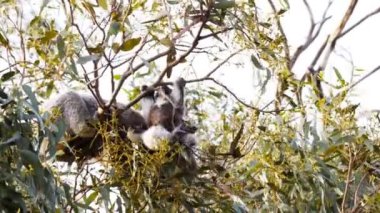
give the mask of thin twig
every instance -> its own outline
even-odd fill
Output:
[[[104,102],[102,98],[101,97],[99,90],[99,85],[98,72],[97,68],[99,59],[95,61],[93,61],[94,67],[94,71],[95,85],[91,88],[94,88],[94,92],[93,90],[92,92],[90,86],[88,86],[89,89],[94,96],[98,102],[99,106],[104,106]],[[86,49],[90,56],[91,55],[92,55],[88,45],[87,43],[87,39],[85,37],[78,24],[74,22],[74,10],[70,1],[68,1],[70,16],[71,21],[71,25],[77,29],[77,31],[81,38]],[[62,3],[64,3],[64,0],[62,0]]]
[[[199,40],[202,40],[210,37],[214,37],[218,35],[234,29],[235,28],[230,27],[228,28],[226,28],[222,30],[212,33],[202,36],[199,37]]]
[[[304,44],[298,47],[291,59],[290,66],[291,69],[295,64],[300,55],[312,44],[319,35],[324,25],[331,17],[327,17],[327,13],[332,3],[332,1],[330,1],[325,9],[324,13],[322,17],[322,20],[316,32],[314,33],[315,28],[316,24],[314,21],[313,13],[312,12],[310,6],[306,0],[303,0],[308,10],[310,18],[310,24],[311,24],[307,38]]]
[[[359,195],[359,191],[364,180],[367,178],[368,174],[369,173],[365,173],[359,182],[356,191],[355,189],[354,204],[353,210],[358,204],[359,198],[358,193]]]
[[[186,81],[186,83],[193,83],[201,81],[205,81],[206,80],[211,81],[223,88],[226,91],[231,95],[240,103],[246,107],[251,109],[254,110],[264,113],[277,113],[282,111],[286,111],[285,109],[275,110],[266,110],[260,109],[256,107],[250,105],[242,100],[233,92],[226,86],[223,84],[219,82],[213,78],[202,78],[200,79],[195,79],[190,81]]]
[[[147,90],[139,95],[133,100],[124,107],[124,111],[125,110],[129,108],[135,104],[140,100],[147,95],[148,92],[160,85],[161,85],[162,80],[166,74],[169,69],[175,66],[186,58],[192,51],[196,46],[198,43],[198,39],[201,32],[203,28],[206,21],[205,21],[200,28],[196,37],[193,42],[193,44],[189,49],[187,52],[182,55],[176,60],[168,64],[167,66],[161,73],[153,85],[149,87],[148,88]],[[168,52],[170,51],[170,47],[167,51]]]
[[[375,73],[380,70],[380,65],[376,67],[371,71],[362,77],[357,81],[352,84],[347,88],[344,90],[346,91],[350,90],[356,86],[364,80],[367,79],[367,78]]]
[[[358,0],[351,0],[349,7],[346,11],[346,12],[340,23],[334,32],[329,38],[328,45],[326,46],[327,50],[324,59],[321,64],[317,71],[318,72],[324,70],[327,64],[331,54],[334,50],[338,39],[351,16],[353,12],[356,7]]]
[[[348,193],[349,185],[350,185],[350,181],[352,173],[354,158],[353,154],[352,153],[350,145],[348,148],[349,150],[349,162],[347,175],[346,179],[346,183],[343,195],[341,206],[341,212],[344,213],[345,211],[345,205]]]
[[[130,68],[122,74],[121,78],[114,92],[113,93],[111,98],[109,102],[107,103],[106,108],[109,108],[115,100],[117,95],[121,89],[121,88],[125,81],[131,74],[135,72],[141,68],[146,64],[144,63],[149,63],[155,60],[165,56],[169,53],[170,49],[167,50],[156,55],[142,62],[135,67]]]
[[[372,12],[368,14],[361,19],[339,35],[338,38],[340,38],[344,36],[352,30],[361,24],[366,20],[376,14],[380,12],[380,7],[378,8]]]
[[[217,71],[220,67],[226,63],[233,57],[242,51],[242,49],[240,49],[233,53],[225,59],[220,63],[213,69],[207,74],[206,74],[204,78],[208,78],[209,77]]]

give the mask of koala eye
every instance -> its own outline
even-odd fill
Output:
[[[165,86],[162,88],[164,92],[166,95],[170,95],[172,91],[172,89],[171,89],[167,86]]]
[[[154,94],[154,98],[157,99],[159,96],[159,92],[155,92]]]

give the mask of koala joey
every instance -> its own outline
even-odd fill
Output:
[[[148,93],[141,101],[142,111],[148,125],[149,129],[142,134],[142,140],[144,144],[148,149],[155,150],[157,149],[161,141],[166,140],[173,143],[178,142],[189,148],[194,146],[196,141],[193,133],[195,132],[194,128],[190,128],[185,125],[183,119],[185,113],[184,94],[184,90],[185,82],[183,78],[179,78],[174,82],[173,89],[171,89],[167,86],[161,86],[156,93],[152,92]],[[143,86],[142,91],[146,90],[147,86]]]
[[[183,122],[183,118],[185,110],[184,97],[184,89],[185,83],[184,79],[180,78],[174,82],[173,90],[166,86],[161,86],[155,94],[154,91],[149,92],[141,101],[142,109],[143,114],[149,127],[152,126],[160,125],[166,129],[167,131],[172,132],[176,126],[180,126]],[[143,91],[147,89],[147,87],[143,85],[142,89]]]
[[[153,151],[158,150],[163,142],[168,142],[169,146],[180,145],[182,151],[178,153],[175,153],[173,162],[180,170],[176,171],[188,177],[193,177],[196,173],[198,167],[195,156],[196,137],[194,135],[196,128],[188,126],[184,123],[184,116],[186,111],[184,101],[184,87],[186,82],[181,77],[174,82],[172,89],[167,86],[162,86],[155,92],[149,92],[141,101],[142,111],[149,129],[142,133],[141,137],[143,144],[148,150]],[[142,88],[143,91],[148,88],[144,85]]]

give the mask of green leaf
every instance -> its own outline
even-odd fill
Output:
[[[109,32],[108,30],[108,36],[115,35],[116,35],[120,32],[122,25],[120,22],[114,21],[110,24]]]
[[[71,56],[70,58],[70,67],[74,74],[77,75],[78,75],[78,70],[77,70],[75,62],[73,58]]]
[[[78,58],[77,63],[80,64],[84,64],[90,61],[94,61],[99,59],[101,57],[98,55],[89,55],[87,56],[83,56]]]
[[[259,69],[263,69],[263,67],[257,58],[252,54],[251,57],[251,61],[255,67]]]
[[[84,199],[85,203],[87,206],[91,204],[98,196],[99,195],[98,191],[93,191],[95,192],[91,193],[89,197],[85,198]]]
[[[280,2],[282,6],[283,7],[287,9],[289,9],[289,4],[288,0],[280,0]]]
[[[160,43],[168,47],[171,47],[172,45],[172,40],[171,42],[170,38],[166,37],[162,39],[161,38]]]
[[[121,79],[121,75],[119,74],[117,74],[112,77],[116,80],[120,80]]]
[[[93,7],[90,3],[86,2],[83,2],[82,4],[85,9],[89,12],[92,17],[95,17],[96,15],[95,11]]]
[[[105,50],[104,49],[101,43],[99,44],[95,47],[89,47],[88,50],[90,53],[101,53]]]
[[[47,31],[44,36],[44,37],[41,38],[41,42],[45,43],[49,43],[52,39],[56,37],[58,33],[56,30],[49,30],[51,31]]]
[[[208,91],[209,94],[217,98],[221,98],[223,95],[223,93],[222,92],[214,91]]]
[[[34,93],[29,85],[22,85],[22,88],[23,90],[27,95],[31,103],[31,107],[37,112],[38,112],[38,102]]]
[[[108,9],[107,0],[98,0],[98,2],[99,6],[103,8],[105,10],[107,10]]]
[[[33,168],[37,168],[40,169],[41,167],[39,159],[37,154],[29,150],[20,150],[20,155],[22,159],[24,164],[28,165],[28,164],[33,166]]]
[[[34,27],[32,26],[35,25],[35,24],[40,22],[41,21],[41,17],[39,16],[35,16],[31,21],[29,24],[30,27]]]
[[[364,72],[366,70],[361,68],[357,68],[356,67],[355,72]]]
[[[220,0],[216,2],[214,7],[217,9],[227,9],[233,7],[235,7],[236,3],[235,5],[235,1],[227,0]]]
[[[167,3],[170,4],[175,5],[179,3],[179,1],[177,0],[167,0]]]
[[[65,54],[65,44],[63,39],[61,35],[58,35],[57,38],[57,44],[58,54],[60,59],[63,59]]]
[[[50,96],[54,88],[54,81],[50,81],[47,86],[46,88],[46,92],[45,92],[47,97],[51,97]]]
[[[129,51],[131,50],[140,43],[141,39],[141,37],[137,38],[133,38],[129,39],[124,42],[123,43],[120,47],[120,50],[125,51]]]
[[[12,78],[16,73],[15,71],[10,71],[6,73],[1,76],[1,81],[4,82]]]
[[[258,24],[263,27],[268,29],[273,25],[267,22],[259,22]]]
[[[345,86],[346,84],[346,82],[342,76],[337,68],[333,67],[334,71],[335,74],[338,79],[338,81],[341,87]]]
[[[277,12],[277,16],[278,14],[279,16],[285,13],[287,10],[283,9],[281,9]]]
[[[111,47],[114,52],[114,53],[118,53],[120,49],[120,44],[116,42],[112,43],[112,46]]]
[[[7,37],[2,36],[4,35],[0,33],[0,41],[1,45],[7,48],[9,48],[9,43],[8,39],[5,38]]]

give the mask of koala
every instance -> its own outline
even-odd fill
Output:
[[[152,93],[149,94],[141,100],[142,110],[145,115],[146,121],[149,127],[159,125],[163,126],[167,131],[172,132],[175,127],[182,125],[185,111],[184,96],[184,89],[185,83],[184,79],[180,78],[174,82],[173,90],[166,86],[161,86],[158,90],[154,96]],[[143,85],[143,92],[146,88]]]
[[[70,138],[64,143],[59,143],[56,148],[57,152],[57,160],[72,162],[77,158],[84,159],[95,157],[101,153],[103,142],[101,136],[97,134],[96,123],[99,122],[98,112],[98,104],[95,98],[89,95],[80,94],[71,91],[59,95],[45,104],[46,111],[54,111],[54,109],[59,110],[60,114],[59,118],[62,119],[66,127],[66,131]],[[128,137],[128,131],[131,131],[131,137],[141,137],[138,135],[147,130],[147,125],[143,116],[138,112],[132,109],[127,109],[118,114],[117,115],[119,133],[122,138]],[[41,146],[40,153],[41,157],[46,155],[48,141],[46,139]],[[112,107],[111,111],[124,108],[123,104],[118,103],[113,106]],[[110,118],[112,117],[108,112],[107,116]]]
[[[70,135],[74,135],[85,138],[92,137],[96,134],[96,130],[93,125],[97,120],[97,103],[95,99],[91,99],[91,97],[82,95],[71,91],[60,95],[56,98],[51,100],[46,103],[44,108],[48,111],[52,112],[54,109],[59,110],[60,116],[67,127],[67,131]]]
[[[194,135],[195,129],[184,124],[183,118],[186,111],[184,101],[184,89],[185,83],[184,79],[180,78],[175,81],[172,89],[166,86],[161,86],[155,94],[150,93],[141,100],[142,110],[149,128],[141,136],[144,146],[150,150],[157,150],[162,142],[166,141],[173,145],[177,143],[182,146],[183,150],[178,156],[178,165],[187,171],[196,171],[197,166],[194,154],[194,150],[196,143],[196,139]],[[143,87],[142,90],[146,89],[148,87]]]

